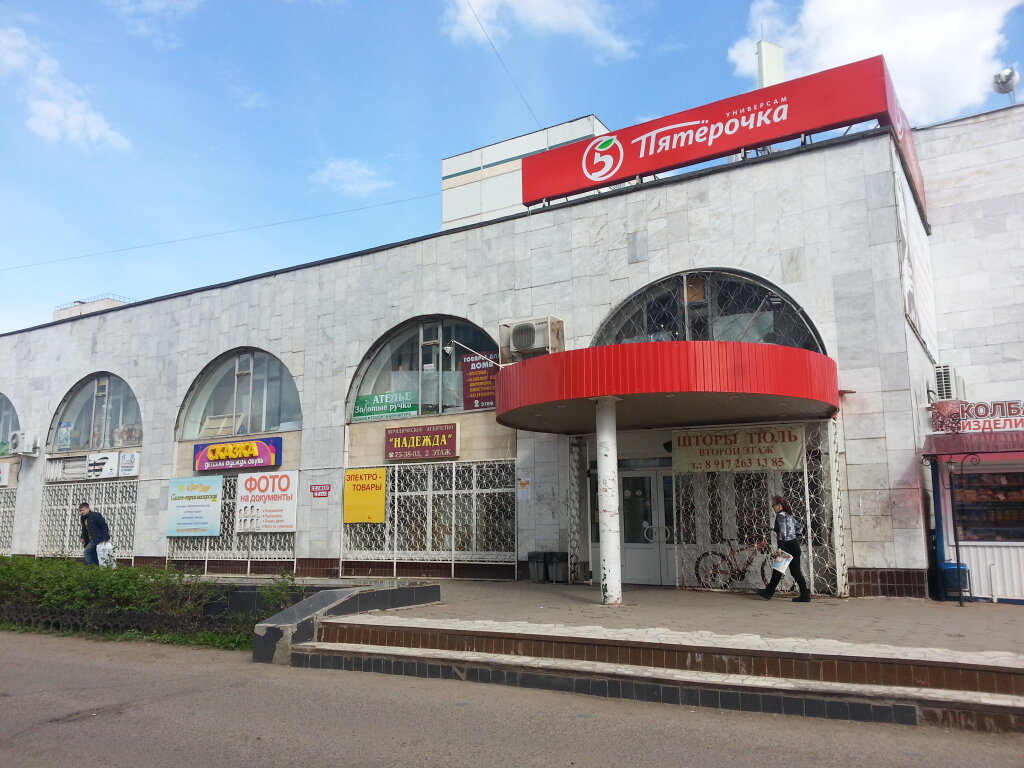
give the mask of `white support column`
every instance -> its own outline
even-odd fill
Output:
[[[600,573],[603,605],[621,605],[622,598],[620,513],[617,448],[616,405],[617,397],[596,397],[597,473],[598,485],[597,494],[600,540]]]

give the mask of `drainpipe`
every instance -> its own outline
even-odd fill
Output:
[[[617,446],[616,405],[617,397],[601,397],[595,399],[596,407],[597,477],[598,484],[597,497],[599,520],[600,556],[602,603],[609,606],[622,605],[621,554],[621,538]]]
[[[932,486],[933,512],[935,524],[935,539],[936,559],[940,573],[940,578],[943,578],[942,565],[945,561],[945,544],[943,518],[942,514],[940,469],[938,457],[932,457],[930,464],[930,469]]]

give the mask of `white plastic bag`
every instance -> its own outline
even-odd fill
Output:
[[[112,544],[108,541],[96,544],[96,553],[99,564],[102,567],[116,568],[117,564],[114,553]]]
[[[772,557],[771,562],[771,567],[775,570],[783,574],[787,572],[789,565],[794,556],[780,549],[779,548]]]

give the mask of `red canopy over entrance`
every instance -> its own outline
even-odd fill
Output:
[[[617,397],[617,426],[618,430],[829,418],[839,410],[839,398],[836,362],[825,355],[797,348],[758,343],[674,341],[599,346],[531,358],[504,368],[497,375],[497,421],[512,428],[563,434],[585,434],[595,432],[595,397]]]

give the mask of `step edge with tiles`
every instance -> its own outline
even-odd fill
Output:
[[[798,678],[780,678],[751,675],[737,675],[597,662],[577,662],[570,664],[573,660],[475,652],[466,653],[439,649],[422,649],[354,644],[310,642],[294,645],[293,653],[363,653],[376,656],[417,657],[492,664],[523,666],[524,661],[534,668],[556,669],[586,674],[597,671],[608,674],[656,679],[660,682],[709,682],[740,687],[764,685],[780,691],[780,684],[785,690],[806,689],[821,693],[836,692],[851,692],[874,696],[881,694],[896,696],[930,697],[936,702],[967,702],[997,706],[1024,712],[1024,697],[1007,694],[992,694],[960,690],[817,681]],[[431,650],[429,656],[416,652]]]
[[[945,682],[932,684],[911,674],[914,685],[903,683],[904,687],[914,687],[970,691],[987,694],[1001,688],[1008,694],[1015,690],[1024,692],[1024,670],[1001,666],[987,666],[948,660],[922,660],[909,656],[904,658],[861,656],[837,656],[825,653],[781,651],[768,651],[760,649],[682,645],[675,643],[631,643],[621,639],[594,639],[577,635],[561,637],[507,633],[481,632],[469,629],[381,625],[335,620],[327,623],[327,634],[374,634],[392,647],[444,650],[457,650],[463,653],[484,653],[495,652],[478,648],[446,649],[440,638],[456,639],[458,643],[473,645],[479,639],[502,639],[506,646],[500,652],[509,655],[563,659],[554,648],[543,646],[595,645],[625,653],[639,651],[692,654],[711,658],[744,656],[770,660],[787,660],[820,664],[834,663],[873,665],[889,668],[888,677],[899,676],[907,679],[907,674],[894,672],[891,667],[907,665],[956,673],[961,684],[957,687],[949,687]],[[787,675],[781,668],[776,675],[767,670],[755,673],[760,677],[818,680],[809,670],[805,678],[794,667]],[[322,626],[315,640],[377,645],[371,640],[363,641],[355,637],[332,640],[325,638]],[[837,667],[835,676],[842,679],[823,681],[844,684],[873,684],[855,682],[852,669],[843,675]],[[988,685],[983,686],[980,676],[972,686],[964,674],[985,673],[990,676]],[[541,646],[530,653],[518,648],[524,642]],[[633,662],[633,666],[657,667],[652,657],[650,665]],[[880,685],[900,685],[895,680],[891,680]],[[728,664],[735,660],[723,659],[721,664]],[[398,641],[400,637],[408,641],[404,644]],[[687,667],[667,667],[683,670]]]
[[[837,701],[846,704],[915,708],[923,719],[939,725],[993,731],[1024,731],[1024,697],[963,691],[840,683],[794,679],[768,678],[640,667],[585,661],[586,667],[565,664],[568,660],[504,655],[360,645],[307,642],[294,646],[291,664],[297,667],[344,669],[342,665],[326,667],[321,663],[323,657],[332,657],[342,663],[347,658],[411,663],[440,668],[437,675],[390,671],[389,674],[409,674],[422,677],[443,677],[441,667],[463,668],[462,676],[449,678],[483,682],[467,676],[467,670],[493,670],[572,679],[617,680],[635,684],[755,694],[762,696],[799,698],[816,701]],[[980,725],[959,725],[965,717],[986,718]],[[994,725],[994,718],[1003,718],[1004,726]],[[793,712],[771,712],[779,714],[801,714]],[[890,720],[874,720],[878,722],[895,722]]]
[[[529,632],[495,628],[500,622],[473,622],[487,626],[445,626],[441,624],[417,624],[399,618],[364,614],[359,616],[334,617],[322,620],[321,626],[342,625],[369,630],[430,633],[529,640],[543,642],[574,643],[585,642],[597,645],[621,645],[650,650],[684,649],[696,653],[712,653],[729,652],[798,659],[821,658],[838,661],[847,661],[852,659],[882,662],[899,662],[933,666],[954,662],[964,668],[971,668],[979,671],[1024,673],[1024,656],[1010,652],[964,652],[938,648],[920,648],[871,644],[854,644],[822,638],[763,638],[756,636],[715,635],[707,640],[726,641],[740,637],[756,637],[764,643],[763,648],[739,643],[732,645],[712,645],[696,643],[633,639],[625,634],[634,630],[613,630],[601,628],[604,635],[570,634],[554,635],[547,631]],[[822,643],[822,650],[791,650],[769,647],[782,644],[791,639],[806,644]],[[914,651],[935,654],[950,654],[950,659],[914,655]],[[561,629],[573,629],[564,625],[533,625]],[[863,649],[873,649],[873,655],[864,654]],[[665,631],[683,636],[691,633]],[[623,635],[614,638],[611,634]]]

